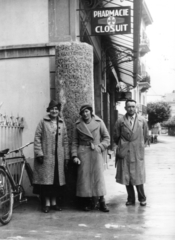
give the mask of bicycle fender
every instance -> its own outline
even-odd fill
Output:
[[[6,170],[4,166],[0,166],[0,169],[3,169],[6,173]]]

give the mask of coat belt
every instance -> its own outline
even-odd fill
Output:
[[[87,141],[79,141],[79,145],[87,146],[91,146],[91,142]]]

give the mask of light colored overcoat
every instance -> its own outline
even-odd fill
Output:
[[[103,154],[106,150],[110,143],[110,137],[107,129],[103,121],[97,116],[93,116],[92,121],[92,128],[90,132],[83,120],[81,118],[76,122],[73,134],[72,149],[72,157],[76,156],[82,161],[78,168],[77,186],[76,191],[76,195],[80,197],[102,196],[106,194],[105,182],[104,179],[104,163]],[[93,150],[91,146],[86,146],[82,143],[93,143],[95,149]]]
[[[117,169],[116,180],[117,182],[128,186],[130,181],[132,185],[137,185],[144,184],[146,179],[145,174],[145,168],[144,153],[145,143],[147,139],[148,135],[148,131],[147,124],[146,120],[142,117],[136,114],[134,126],[132,130],[130,126],[126,115],[118,120],[115,125],[114,130],[114,140],[117,145],[116,156],[116,161]]]
[[[35,158],[38,156],[44,156],[44,160],[43,164],[38,163],[36,159],[34,161],[34,166],[33,183],[36,184],[41,184],[48,185],[53,184],[54,180],[55,158],[55,147],[56,141],[55,134],[54,130],[51,125],[51,120],[48,114],[45,118],[40,121],[38,125],[35,133],[34,144],[34,154]],[[58,168],[59,182],[61,186],[65,184],[64,161],[69,159],[70,158],[69,153],[69,148],[68,143],[67,132],[65,124],[62,118],[59,118],[58,123],[58,130],[57,128],[58,134],[57,148],[58,160]]]

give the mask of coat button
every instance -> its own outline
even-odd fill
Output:
[[[61,135],[61,133],[58,134]]]

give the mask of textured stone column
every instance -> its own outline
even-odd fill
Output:
[[[94,92],[93,69],[93,50],[92,46],[85,43],[75,42],[64,42],[56,45],[56,97],[62,104],[62,111],[68,130],[68,134],[71,142],[71,135],[73,123],[78,119],[80,106],[85,103],[91,103],[94,107]]]
[[[56,49],[56,97],[62,104],[62,112],[68,131],[70,145],[72,140],[72,131],[74,123],[78,119],[80,106],[85,103],[91,103],[94,107],[94,91],[93,68],[93,50],[92,46],[85,43],[74,42],[64,43],[57,44]],[[75,201],[77,170],[77,166],[71,162],[70,162],[68,170],[66,173],[66,180],[67,184],[66,193],[66,197],[65,201],[68,204]]]

